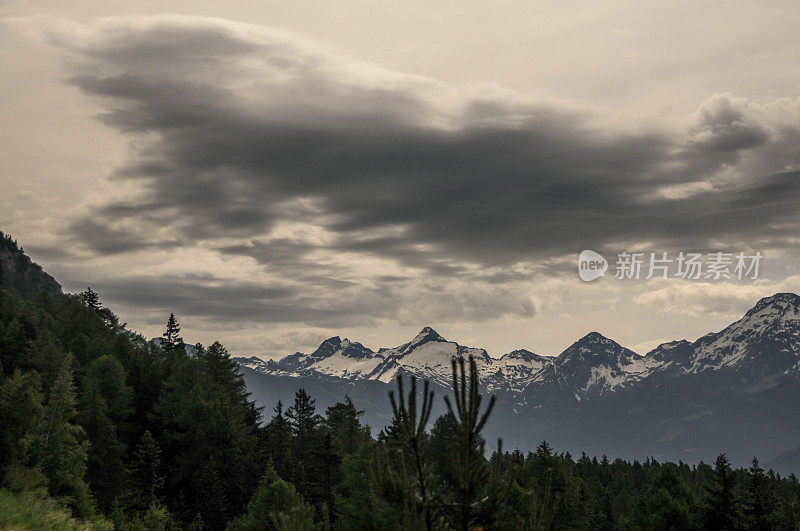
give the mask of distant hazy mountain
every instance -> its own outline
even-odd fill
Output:
[[[372,350],[354,341],[332,336],[311,354],[295,353],[276,362],[252,358],[236,358],[257,401],[270,408],[279,400],[290,403],[296,388],[305,387],[323,408],[349,394],[358,406],[367,410],[367,419],[375,429],[383,427],[391,415],[386,394],[400,373],[430,380],[439,396],[447,392],[451,377],[451,358],[472,355],[477,361],[484,390],[498,396],[498,405],[488,428],[490,440],[502,434],[506,445],[529,449],[545,438],[561,449],[636,458],[649,456],[690,461],[711,460],[718,452],[727,452],[734,462],[744,463],[755,455],[765,461],[798,447],[800,439],[800,333],[800,297],[787,292],[762,299],[738,321],[723,330],[692,341],[665,342],[642,357],[594,331],[580,339],[556,357],[545,357],[520,349],[492,359],[484,349],[463,346],[447,340],[427,326],[414,339],[397,347]]]

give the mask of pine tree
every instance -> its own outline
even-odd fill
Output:
[[[402,376],[398,376],[398,395],[396,399],[393,391],[388,392],[394,416],[393,423],[397,426],[402,445],[408,449],[410,454],[412,473],[408,474],[405,468],[405,459],[401,453],[395,461],[402,468],[399,476],[405,485],[400,487],[411,494],[411,499],[404,502],[413,506],[413,513],[405,517],[412,526],[420,518],[426,530],[431,531],[434,525],[434,517],[432,505],[432,480],[430,467],[422,447],[426,435],[425,430],[430,418],[434,394],[429,388],[429,381],[424,381],[421,406],[418,412],[417,405],[417,379],[411,376],[411,390],[405,395]],[[380,479],[386,486],[389,482],[384,479]],[[387,471],[384,468],[380,475],[385,475]]]
[[[326,409],[326,416],[325,425],[332,434],[334,444],[338,452],[343,455],[351,454],[357,451],[361,444],[365,443],[370,437],[369,428],[361,425],[359,418],[364,415],[364,411],[357,410],[349,396],[345,395],[345,401],[336,403]]]
[[[308,495],[307,499],[315,503],[321,514],[326,514],[331,521],[336,519],[334,496],[334,485],[338,483],[339,467],[342,459],[335,450],[331,432],[319,426],[313,433],[311,447],[309,453],[309,458],[312,464],[309,468],[309,484],[307,488]]]
[[[454,495],[453,513],[452,517],[454,526],[465,531],[476,523],[484,525],[491,523],[492,515],[486,512],[482,501],[487,499],[488,492],[489,474],[484,455],[485,445],[480,435],[495,405],[496,397],[493,395],[485,409],[481,411],[482,397],[478,388],[478,372],[474,358],[470,356],[468,361],[469,369],[468,377],[465,368],[465,361],[463,357],[452,360],[453,383],[453,400],[445,396],[448,412],[456,421],[456,442],[445,478],[449,483]]]
[[[291,471],[295,468],[292,457],[293,453],[292,448],[292,429],[289,422],[284,414],[282,402],[279,400],[274,409],[274,415],[272,418],[262,430],[264,458],[272,462],[277,473],[282,479],[287,480],[291,479]]]
[[[223,473],[214,458],[211,457],[203,461],[194,479],[196,496],[195,503],[204,524],[212,529],[223,529],[231,514],[230,503],[228,496],[229,492],[222,477]]]
[[[734,496],[735,478],[726,455],[721,453],[716,459],[712,480],[712,484],[705,487],[707,495],[703,517],[705,529],[717,531],[735,529],[736,519],[736,504]]]
[[[88,307],[96,312],[100,311],[102,306],[99,301],[99,294],[91,289],[92,288],[88,287],[84,292],[80,293],[79,297]]]
[[[287,529],[314,529],[313,509],[297,491],[293,485],[281,479],[272,467],[268,467],[261,479],[258,487],[248,505],[245,513],[230,524],[229,529],[233,531],[259,529],[264,530]]]
[[[49,481],[49,491],[53,496],[67,499],[78,516],[87,516],[91,511],[91,501],[85,480],[88,443],[82,428],[73,423],[77,413],[75,391],[72,381],[71,358],[68,357],[59,369],[57,377],[50,391],[41,422],[32,434],[33,439],[31,453],[34,463],[39,465]]]
[[[398,418],[393,416],[389,424],[382,430],[378,433],[378,440],[381,444],[390,446],[400,444],[401,442],[401,430]]]
[[[301,388],[296,392],[294,405],[288,409],[286,413],[298,450],[298,454],[304,454],[310,440],[311,431],[323,420],[320,416],[315,413],[315,400],[308,395],[305,390]]]
[[[183,345],[183,339],[179,336],[181,328],[176,319],[174,313],[171,313],[168,320],[166,330],[162,335],[163,339],[162,344],[166,351],[172,351],[179,350]]]
[[[85,431],[90,442],[87,466],[87,478],[98,502],[103,510],[109,510],[115,498],[122,493],[124,482],[124,471],[123,462],[126,445],[120,438],[120,429],[132,411],[130,407],[132,391],[125,383],[125,372],[120,362],[111,356],[106,355],[99,358],[91,363],[84,378],[80,402],[79,420]]]
[[[242,404],[240,397],[232,393],[223,385],[214,382],[206,371],[202,360],[186,356],[176,356],[171,373],[164,385],[165,390],[150,417],[160,438],[164,467],[166,471],[166,504],[183,526],[188,525],[199,509],[205,525],[228,519],[241,512],[257,483],[259,471],[257,429],[250,422],[252,406]],[[222,512],[213,516],[201,507],[208,485],[218,484],[225,497],[225,504],[219,508]],[[216,469],[208,463],[213,459]]]
[[[694,495],[685,483],[678,475],[675,466],[664,466],[648,488],[646,492],[636,500],[632,516],[635,523],[636,528],[653,530],[664,529],[693,529],[697,528],[696,508]]]
[[[295,468],[292,474],[292,481],[303,495],[309,497],[315,495],[315,480],[313,472],[313,464],[310,460],[310,453],[312,449],[312,437],[317,426],[322,422],[322,418],[315,413],[315,400],[311,398],[304,389],[300,389],[296,392],[294,405],[287,410],[286,415],[292,430],[294,452],[292,458]]]
[[[232,360],[227,350],[219,341],[215,341],[207,350],[200,348],[197,352],[204,371],[210,378],[214,384],[222,387],[226,393],[248,411],[247,424],[256,427],[260,422],[261,408],[256,408],[249,398],[250,394],[247,389],[244,379],[239,370],[237,363]]]
[[[434,421],[433,425],[430,431],[429,438],[427,445],[434,467],[437,473],[442,474],[446,473],[451,457],[452,452],[455,447],[457,436],[457,423],[451,412],[447,411]]]
[[[144,432],[134,451],[128,483],[127,507],[134,509],[144,510],[160,502],[160,494],[164,485],[164,478],[160,473],[161,462],[160,458],[161,450],[149,430]]]
[[[44,410],[40,378],[37,372],[23,372],[16,370],[14,374],[5,380],[0,387],[0,472],[12,463],[21,464],[25,462],[30,442],[29,433],[41,423]]]
[[[385,503],[379,496],[378,490],[372,480],[370,472],[374,465],[374,445],[363,445],[356,453],[344,456],[340,470],[341,478],[336,487],[336,506],[339,529],[363,529],[367,530],[400,529],[400,523],[392,508]]]
[[[745,523],[749,529],[758,530],[768,530],[773,528],[772,518],[772,514],[774,510],[774,504],[767,485],[767,477],[762,469],[759,465],[758,459],[754,457],[749,471],[744,509]]]

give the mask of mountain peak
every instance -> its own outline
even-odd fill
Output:
[[[575,345],[582,345],[603,343],[604,344],[614,344],[616,343],[612,340],[595,331],[592,331],[587,334],[577,341],[576,340]]]
[[[500,359],[510,359],[521,360],[527,362],[540,358],[537,354],[525,349],[518,349],[507,353],[503,355]]]
[[[763,311],[766,309],[771,309],[778,313],[784,313],[789,310],[797,310],[800,306],[800,297],[796,294],[788,292],[781,292],[771,296],[760,299],[754,307],[748,311],[746,315],[749,316]]]
[[[429,342],[446,342],[446,340],[433,329],[429,326],[425,326],[410,343],[410,344],[414,346]]]
[[[313,357],[317,358],[321,358],[328,357],[341,348],[341,344],[342,342],[340,336],[334,336],[325,340],[324,340],[312,355]]]
[[[616,342],[595,331],[587,334],[571,345],[563,352],[558,357],[562,363],[572,360],[583,360],[590,363],[603,363],[607,361],[614,360],[618,362],[623,359],[634,357],[638,357],[638,355],[620,345]]]

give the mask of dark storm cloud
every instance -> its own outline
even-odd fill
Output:
[[[134,232],[112,229],[106,224],[87,217],[76,221],[70,225],[69,229],[72,235],[80,241],[88,242],[94,251],[103,254],[114,254],[145,249],[163,243],[149,242],[138,234]]]
[[[485,319],[506,314],[530,316],[535,312],[532,303],[510,289],[485,290],[454,289],[450,286],[434,283],[411,289],[389,282],[370,287],[346,283],[316,284],[304,280],[291,285],[283,284],[267,285],[203,275],[160,275],[156,277],[143,276],[106,278],[92,283],[92,288],[101,294],[104,302],[116,307],[121,306],[145,316],[146,324],[161,325],[164,316],[173,311],[200,319],[208,318],[216,325],[223,325],[227,328],[246,327],[254,324],[310,323],[317,326],[334,327],[353,326],[354,321],[363,326],[370,325],[381,319],[393,319],[402,323],[415,325],[419,322],[444,322],[462,319]],[[67,285],[82,285],[84,279],[75,277],[76,271],[61,277]]]
[[[71,80],[80,90],[109,102],[101,118],[111,127],[146,138],[114,178],[139,184],[144,194],[135,201],[107,203],[70,227],[74,234],[102,255],[133,250],[154,243],[131,232],[128,239],[111,227],[123,222],[145,233],[168,228],[172,238],[162,238],[161,245],[176,245],[230,236],[254,240],[250,245],[222,246],[223,253],[250,256],[271,267],[295,268],[312,276],[320,264],[302,265],[312,250],[349,251],[390,258],[441,276],[461,275],[463,262],[499,267],[627,242],[648,241],[667,247],[701,248],[724,241],[751,246],[798,230],[799,175],[781,170],[796,168],[800,158],[792,143],[799,138],[797,126],[773,126],[770,112],[727,94],[708,99],[683,129],[622,133],[585,111],[562,108],[558,102],[533,102],[512,94],[486,94],[442,86],[433,81],[375,70],[278,33],[217,21],[162,17],[96,27],[86,41],[66,44],[83,62],[82,72]],[[323,226],[337,237],[321,245],[267,240],[277,220],[293,219]],[[314,199],[316,209],[297,210],[296,199]],[[401,230],[387,237],[378,233],[393,227]]]
[[[323,308],[312,298],[303,296],[299,287],[272,286],[204,276],[200,278],[189,276],[160,276],[156,279],[142,276],[131,278],[111,278],[91,283],[92,287],[101,293],[104,301],[117,305],[122,305],[148,316],[146,324],[162,325],[162,317],[172,311],[178,311],[183,315],[198,318],[213,318],[213,322],[229,328],[239,326],[250,326],[253,322],[267,323],[313,322],[331,326],[343,325],[347,317],[359,316],[358,308],[344,313],[335,308]],[[65,282],[78,285],[81,281],[76,281],[67,277]]]

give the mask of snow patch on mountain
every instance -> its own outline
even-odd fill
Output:
[[[688,373],[702,372],[710,369],[735,368],[750,362],[775,362],[776,354],[785,353],[797,353],[800,348],[800,297],[791,293],[780,293],[771,297],[763,298],[739,320],[720,332],[709,334],[699,339],[694,346],[694,352],[689,361]],[[784,359],[788,356],[776,356]]]

